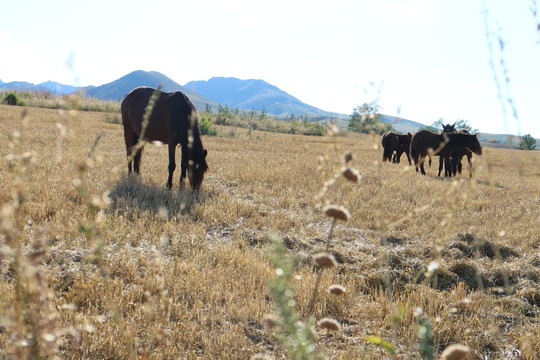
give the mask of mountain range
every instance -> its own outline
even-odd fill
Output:
[[[231,77],[214,77],[206,81],[191,81],[184,85],[185,87],[217,102],[234,108],[254,110],[262,111],[263,109],[270,114],[284,117],[292,115],[308,115],[318,117],[332,117],[339,118],[348,117],[346,115],[325,111],[304,103],[277,87],[262,80],[256,79],[243,80]]]
[[[308,115],[311,119],[323,120],[332,118],[344,123],[350,115],[325,111],[311,105],[305,104],[293,96],[273,85],[259,79],[242,80],[234,77],[214,77],[206,81],[191,81],[183,86],[177,83],[168,77],[158,72],[137,70],[109,83],[99,86],[77,87],[49,81],[35,85],[27,82],[15,82],[3,83],[0,79],[0,89],[10,89],[32,91],[45,91],[57,94],[67,94],[80,91],[84,92],[87,96],[107,100],[121,100],[124,95],[137,86],[143,86],[156,87],[161,84],[163,91],[171,91],[180,90],[187,95],[198,109],[204,109],[208,106],[215,110],[221,105],[246,110],[264,111],[268,114],[284,118],[292,115],[299,116]],[[381,115],[382,121],[395,123],[396,130],[403,132],[412,131],[424,125],[410,120],[398,120],[394,116]]]
[[[307,115],[313,120],[326,120],[331,119],[346,128],[349,115],[328,112],[302,102],[293,96],[262,80],[253,79],[243,80],[231,77],[214,77],[206,81],[191,81],[183,86],[159,72],[138,70],[130,73],[112,82],[99,86],[77,87],[49,81],[35,85],[27,82],[13,82],[5,83],[0,80],[0,90],[13,89],[23,91],[30,91],[49,92],[62,95],[77,92],[84,92],[87,96],[107,100],[121,100],[126,93],[138,86],[156,87],[161,84],[163,91],[172,91],[179,90],[185,93],[192,101],[197,109],[204,109],[208,106],[215,110],[221,105],[245,110],[266,111],[267,114],[286,118],[292,115],[299,116]],[[400,133],[415,132],[426,125],[418,122],[389,115],[379,114],[381,121],[389,123]],[[486,142],[507,143],[507,135],[482,133],[480,140]]]
[[[243,80],[231,77],[214,77],[207,81],[191,81],[183,86],[164,75],[158,72],[137,70],[109,83],[100,86],[78,87],[60,84],[56,82],[49,81],[35,85],[27,82],[14,82],[4,83],[0,80],[0,89],[10,89],[32,91],[46,91],[57,94],[67,94],[79,91],[83,91],[87,96],[107,100],[121,100],[126,93],[138,86],[156,87],[161,84],[162,90],[168,92],[178,90],[182,91],[190,98],[197,108],[204,108],[208,105],[215,109],[220,105],[247,110],[265,111],[269,114],[283,117],[293,115],[299,116],[306,115],[313,117],[326,117],[347,118],[347,115],[325,111],[304,103],[293,96],[262,80],[251,79]]]

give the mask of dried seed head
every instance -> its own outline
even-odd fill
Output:
[[[265,354],[261,353],[256,353],[250,357],[250,360],[270,360],[273,358]]]
[[[275,316],[271,314],[267,314],[263,316],[263,321],[265,325],[265,326],[271,329],[275,327],[277,325],[276,323]]]
[[[335,320],[328,318],[323,318],[318,322],[318,326],[323,329],[334,331],[336,331],[340,330],[340,326],[338,322]]]
[[[336,295],[342,295],[346,293],[346,288],[340,285],[334,284],[328,288],[328,292],[331,294]]]
[[[334,205],[327,205],[323,210],[326,215],[340,220],[347,221],[350,217],[351,216],[348,210],[343,207]]]
[[[314,255],[314,260],[319,266],[323,268],[327,267],[329,268],[337,266],[337,263],[335,259],[331,254],[324,252]]]
[[[358,170],[346,167],[345,166],[342,170],[342,173],[345,178],[349,181],[354,183],[358,183],[361,178],[361,176]]]
[[[346,153],[343,158],[345,164],[349,163],[351,161],[353,157],[351,153]]]
[[[441,360],[460,360],[464,359],[468,356],[469,352],[469,347],[466,346],[461,344],[452,344],[445,349],[441,355]]]

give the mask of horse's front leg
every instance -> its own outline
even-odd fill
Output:
[[[172,187],[172,182],[173,174],[176,168],[175,157],[176,143],[174,143],[170,141],[168,145],[169,155],[169,167],[168,165],[169,174],[167,182],[167,188],[171,189]]]
[[[441,155],[439,158],[439,165],[438,174],[437,176],[439,177],[441,173],[444,161],[445,161],[445,158]],[[446,175],[446,166],[445,168],[445,177]]]
[[[472,153],[467,153],[466,155],[468,160],[470,176],[471,179],[472,177],[472,164],[471,160],[472,156]]]
[[[452,174],[452,157],[447,156],[446,158],[445,156],[445,177],[449,177],[456,176]]]
[[[187,146],[182,144],[181,147],[181,173],[179,182],[179,186],[183,188],[184,183],[184,179],[185,179],[187,174],[188,158],[188,148]]]

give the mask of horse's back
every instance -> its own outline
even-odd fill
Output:
[[[403,135],[400,134],[396,136],[398,137],[400,146],[409,146],[412,138],[412,133],[408,132],[410,133]]]
[[[138,135],[140,135],[142,128],[142,124],[146,107],[153,93],[154,89],[147,87],[137,87],[125,95],[121,103],[121,111],[123,124],[124,128],[130,128]]]
[[[399,139],[397,134],[392,132],[385,132],[382,137],[382,143],[384,147],[389,146],[396,147],[399,143]]]
[[[152,110],[152,114],[146,127],[144,139],[150,141],[159,141],[166,144],[172,141],[182,142],[181,135],[187,132],[192,114],[195,110],[193,105],[189,99],[184,94],[179,91],[169,93],[160,91],[157,99]],[[122,116],[124,127],[129,126],[139,137],[142,131],[144,117],[147,106],[155,91],[155,89],[148,87],[139,87],[134,89],[125,96],[121,105]]]
[[[416,133],[415,133],[411,140],[411,149],[414,147],[418,155],[423,156],[427,155],[431,149],[434,151],[438,150],[444,142],[444,138],[441,134],[437,133],[427,130],[420,130]]]

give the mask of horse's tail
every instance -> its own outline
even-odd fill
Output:
[[[410,156],[414,159],[416,159],[416,155],[415,150],[416,152],[413,141],[411,141],[410,146]]]

